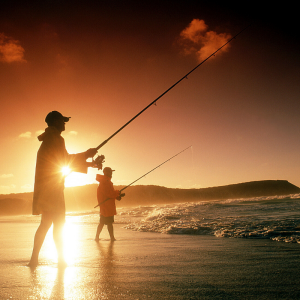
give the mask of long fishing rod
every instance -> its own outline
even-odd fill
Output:
[[[180,154],[188,149],[192,147],[192,145],[188,147],[176,154],[159,165],[154,168],[137,179],[136,180],[132,182],[128,185],[120,190],[120,191],[121,196],[125,196],[125,194],[121,194],[121,192],[128,188],[129,187],[134,183],[136,182],[150,173],[164,164]],[[110,199],[112,198],[109,198],[105,200],[100,203],[96,206],[93,208],[95,208],[99,206]]]
[[[228,44],[240,34],[247,29],[250,25],[249,25],[242,30],[230,39],[224,44],[214,52],[201,62],[195,67],[180,79],[169,88],[167,90],[154,100],[147,106],[131,119],[107,139],[100,144],[96,149],[98,150],[102,147],[111,139],[140,115],[151,106],[155,103],[168,92],[172,89],[184,79],[193,72],[200,66],[208,60],[223,48]]]

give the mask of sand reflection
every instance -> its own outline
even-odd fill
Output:
[[[82,229],[80,228],[79,224],[76,224],[76,219],[67,219],[63,231],[64,253],[65,259],[68,265],[74,264],[75,260],[79,255],[80,245],[79,239],[82,233],[81,234]],[[57,253],[54,241],[53,240],[53,225],[49,230],[41,250],[40,259],[40,263],[42,264],[46,263],[47,264],[51,262],[57,262]]]
[[[72,220],[67,218],[66,221],[64,228],[63,237],[64,235],[64,253],[65,259],[68,265],[74,264],[75,261],[78,257],[80,253],[80,243],[79,239],[82,234],[82,229],[77,222],[77,224],[76,225],[77,218],[73,216]]]
[[[45,266],[47,267],[36,268],[32,273],[32,295],[29,299],[79,299],[74,294],[69,292],[73,289],[67,288],[69,284],[73,285],[76,281],[76,275],[70,268],[69,272],[66,268],[56,268]]]
[[[32,299],[51,299],[52,291],[55,280],[57,273],[57,268],[41,267],[36,269],[31,272],[31,281]]]
[[[114,297],[118,294],[118,289],[119,271],[116,254],[114,250],[115,242],[111,242],[107,240],[103,240],[98,243],[91,238],[86,238],[87,233],[90,229],[81,223],[73,217],[66,222],[64,230],[64,249],[65,257],[68,265],[65,269],[56,265],[56,251],[51,233],[47,238],[44,248],[43,259],[40,265],[32,272],[32,299],[85,299],[89,298],[94,299]],[[94,233],[95,228],[93,226],[90,232]]]
[[[65,268],[58,268],[57,271],[56,279],[53,286],[51,294],[49,299],[65,299],[64,279],[65,275]]]
[[[115,269],[114,270],[115,259],[114,246],[115,242],[111,242],[102,244],[101,242],[97,243],[96,242],[99,252],[99,257],[98,255],[99,263],[98,268],[101,269],[101,276],[104,280],[106,277],[113,277]]]
[[[118,272],[116,268],[116,258],[115,254],[114,249],[115,242],[111,242],[107,243],[99,242],[97,244],[98,250],[99,257],[98,255],[97,271],[95,275],[95,296],[99,298],[105,297],[109,297],[111,295],[116,295],[116,282],[117,278],[116,277]]]

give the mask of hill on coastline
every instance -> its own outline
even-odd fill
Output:
[[[292,184],[285,180],[267,180],[263,181],[256,181],[222,186],[197,189],[187,189],[169,188],[158,186],[149,186],[137,185],[128,187],[125,191],[126,195],[121,202],[116,201],[118,206],[126,206],[149,205],[164,203],[188,202],[191,201],[227,199],[246,198],[266,196],[286,195],[300,193],[300,188]],[[98,184],[92,184],[90,185],[66,188],[65,193],[66,205],[67,211],[91,210],[97,204],[96,193]],[[31,214],[32,197],[34,193],[20,193],[18,194],[0,195],[0,215]],[[125,186],[115,186],[116,189],[120,189]]]

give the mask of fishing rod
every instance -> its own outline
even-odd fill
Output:
[[[192,147],[192,145],[191,145],[173,156],[162,163],[151,170],[140,177],[134,181],[132,182],[128,185],[120,190],[120,199],[120,201],[122,197],[126,195],[125,194],[121,194],[121,192],[128,188],[129,187],[134,183],[136,182],[150,173],[164,164],[180,154],[188,149]],[[107,199],[103,201],[93,208],[95,208],[99,206],[110,199],[112,198],[107,198]]]
[[[223,48],[239,35],[249,27],[251,25],[249,25],[243,29],[224,44],[214,52],[201,62],[199,64],[186,74],[169,88],[167,90],[154,100],[136,115],[120,128],[113,134],[107,139],[100,144],[95,148],[98,150],[102,147],[111,139],[128,125],[135,119],[151,106],[155,103],[168,92],[172,89],[184,79],[187,79],[188,75],[189,75],[193,72],[200,66],[208,60]]]

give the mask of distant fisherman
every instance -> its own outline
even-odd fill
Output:
[[[87,173],[88,167],[93,167],[92,163],[86,162],[87,158],[93,157],[98,151],[94,148],[89,149],[85,152],[71,155],[66,151],[65,142],[60,133],[65,130],[65,124],[70,118],[64,116],[57,111],[52,111],[46,116],[45,121],[48,126],[43,134],[37,137],[42,143],[38,151],[37,155],[32,214],[37,215],[41,214],[41,221],[35,235],[32,255],[28,266],[33,267],[37,267],[39,253],[47,233],[53,223],[53,238],[57,249],[58,261],[59,265],[66,265],[63,253],[63,246],[62,231],[65,221],[65,213],[64,184],[65,176],[62,171],[63,167],[68,166],[74,171],[83,173]]]
[[[100,222],[97,229],[95,240],[99,242],[99,236],[105,224],[106,225],[110,236],[111,241],[115,241],[113,226],[114,219],[114,215],[117,215],[116,210],[115,199],[121,200],[120,191],[114,189],[113,184],[111,181],[113,171],[110,167],[106,167],[102,170],[104,175],[97,174],[96,179],[99,183],[97,191],[97,197],[98,203],[100,207]]]

